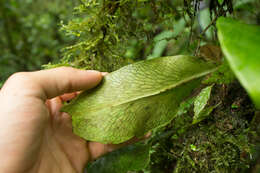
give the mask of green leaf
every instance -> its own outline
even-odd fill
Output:
[[[193,121],[192,124],[196,124],[207,118],[216,107],[220,105],[220,102],[219,104],[205,108],[196,116],[193,117]]]
[[[150,156],[149,151],[150,151],[150,147],[151,146],[138,143],[137,144],[131,145],[109,153],[91,164],[89,166],[87,169],[87,173],[125,173],[128,171],[137,171],[142,169],[146,167],[148,164],[150,160]]]
[[[195,57],[179,55],[178,56],[158,58],[140,62],[126,66],[105,76],[101,85],[90,91],[85,91],[70,104],[64,107],[63,110],[71,115],[74,133],[88,140],[104,143],[121,143],[135,136],[141,136],[152,129],[163,126],[173,119],[177,112],[179,104],[190,94],[193,89],[197,87],[199,83],[197,79],[215,70],[216,66],[214,63]]]
[[[234,6],[233,4],[234,8],[234,9],[238,9],[242,8],[247,4],[252,3],[258,1],[256,0],[236,0],[233,2]]]
[[[218,0],[219,4],[222,4],[224,1],[225,0]]]
[[[173,31],[166,30],[166,31],[161,32],[161,33],[154,37],[154,41],[157,42],[162,41],[160,40],[170,39],[174,37],[175,36]]]
[[[182,33],[185,28],[186,22],[184,18],[179,19],[181,20],[175,21],[174,22],[173,27],[174,33],[174,37],[176,37],[180,34]]]
[[[166,40],[162,40],[157,42],[156,43],[153,50],[152,54],[147,57],[147,59],[151,59],[160,57],[163,53],[168,44],[168,41]]]
[[[190,147],[192,151],[198,151],[198,147],[197,149],[196,145],[190,144]]]
[[[182,102],[179,107],[177,114],[179,116],[184,114],[188,112],[189,108],[194,104],[195,98],[193,97],[189,99]]]
[[[204,8],[206,9],[201,10],[199,14],[199,22],[202,28],[203,31],[209,24],[210,26],[211,21],[210,12],[209,8]],[[206,35],[208,39],[212,39],[214,31],[213,26],[212,26],[210,27],[209,27],[205,33],[205,35]]]
[[[260,108],[260,53],[259,49],[260,41],[260,27],[255,25],[250,25],[238,22],[238,21],[228,18],[222,17],[218,19],[217,24],[218,32],[218,36],[221,46],[226,58],[235,74],[238,78],[241,83],[247,91],[251,97],[255,104],[257,108]]]
[[[219,104],[205,108],[206,104],[207,106],[208,101],[210,98],[210,96],[213,85],[212,85],[203,89],[200,93],[195,99],[194,104],[194,115],[192,124],[196,124],[207,118],[210,114]]]
[[[209,86],[203,89],[202,90],[198,96],[196,98],[194,102],[194,118],[196,118],[205,107],[207,104],[210,97],[211,91],[213,85]]]

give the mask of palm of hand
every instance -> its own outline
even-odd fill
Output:
[[[95,142],[88,142],[79,137],[75,135],[72,131],[71,117],[66,113],[59,111],[62,106],[62,102],[73,98],[77,94],[67,94],[47,101],[46,103],[49,113],[49,120],[45,129],[43,136],[43,142],[40,149],[42,153],[39,155],[42,165],[38,168],[39,172],[45,172],[50,171],[48,165],[57,165],[51,168],[53,172],[69,173],[78,172],[82,172],[85,165],[88,161],[93,160],[107,152],[111,151],[120,147],[126,144],[119,145],[115,145],[103,144]]]
[[[49,120],[47,124],[47,128],[45,128],[43,136],[43,142],[40,149],[41,153],[39,156],[42,163],[38,168],[39,172],[48,172],[46,171],[66,173],[82,172],[84,166],[90,158],[90,154],[87,147],[87,142],[74,134],[72,133],[71,117],[67,114],[59,111],[62,106],[62,102],[65,97],[57,97],[46,102],[47,107],[49,112]],[[50,168],[53,170],[47,170],[51,167],[48,165],[55,165],[55,167]]]

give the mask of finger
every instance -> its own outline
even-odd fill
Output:
[[[62,100],[58,97],[54,97],[56,98],[51,99],[46,102],[49,109],[50,113],[51,116],[55,117],[56,114],[57,116],[60,112],[59,113],[61,106],[62,108]]]
[[[110,73],[106,72],[101,72],[102,76],[104,76]]]
[[[96,71],[88,70],[89,71],[66,67],[62,67],[53,69],[48,70],[44,70],[35,72],[32,72],[32,77],[34,82],[40,86],[39,93],[38,93],[41,98],[47,100],[45,99],[50,99],[63,94],[65,93],[69,93],[81,90],[84,90],[89,89],[94,87],[100,82],[102,78],[102,74],[100,72]]]
[[[83,91],[77,91],[76,94],[78,95]]]
[[[74,98],[78,95],[77,92],[73,92],[75,93],[68,93],[60,96],[60,99],[64,102],[68,101]]]

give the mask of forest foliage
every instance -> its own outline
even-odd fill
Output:
[[[75,1],[49,0],[44,1],[40,0],[35,1],[29,0],[20,1],[12,0],[1,0],[0,3],[0,76],[0,85],[8,76],[17,71],[28,71],[40,69],[43,64],[47,64],[49,62],[57,62],[61,56],[61,50],[64,46],[73,43],[73,38],[65,36],[60,30],[60,22],[69,20],[74,16],[70,15],[73,13],[73,7],[77,5],[79,1]]]
[[[0,62],[0,81],[4,81],[10,74],[16,71],[38,69],[43,63],[45,68],[52,68],[60,66],[70,66],[85,69],[94,69],[111,72],[124,66],[138,61],[158,58],[163,56],[186,55],[199,56],[219,62],[221,66],[214,72],[203,79],[202,83],[187,100],[181,103],[176,115],[170,123],[153,131],[151,138],[141,144],[132,145],[111,153],[88,165],[88,172],[103,172],[160,173],[201,172],[257,172],[260,168],[260,125],[259,114],[248,95],[235,76],[229,65],[230,61],[223,58],[217,31],[216,22],[221,16],[233,18],[247,24],[260,25],[260,2],[256,0],[137,0],[97,0],[63,1],[59,0],[47,1],[7,1],[0,1],[1,12],[0,33],[4,36],[0,38],[1,57]],[[136,157],[141,157],[130,163],[129,159]],[[143,148],[144,152],[140,152],[139,147]],[[138,155],[131,155],[135,150]]]

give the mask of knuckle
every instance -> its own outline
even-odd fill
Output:
[[[22,83],[27,82],[31,80],[31,77],[29,73],[27,72],[18,72],[16,73],[15,73],[8,78],[7,83],[12,83],[13,85],[13,83],[17,84],[18,83]]]
[[[65,84],[64,85],[66,89],[65,88],[66,92],[72,92],[74,87],[73,84],[74,83],[70,80],[64,80]]]
[[[72,67],[60,67],[56,69],[64,74],[64,76],[68,76],[75,75],[76,72],[77,74],[77,69],[76,69]],[[67,78],[63,80],[61,86],[65,87],[65,91],[68,92],[72,92],[74,87],[74,84],[72,80],[69,79],[71,78]],[[61,91],[61,88],[60,89]]]

